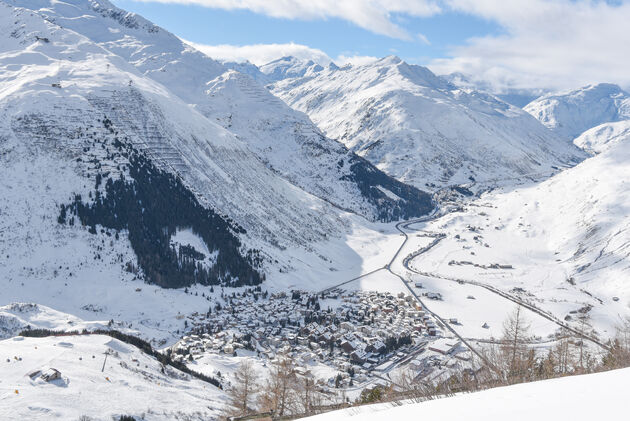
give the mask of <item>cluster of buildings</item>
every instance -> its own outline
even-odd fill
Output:
[[[176,359],[192,359],[205,353],[249,355],[273,359],[279,354],[289,355],[299,362],[306,364],[318,361],[340,372],[357,374],[358,380],[372,371],[382,371],[407,357],[415,351],[425,347],[428,342],[443,335],[440,328],[412,296],[401,293],[395,296],[389,293],[335,290],[323,293],[299,292],[269,294],[250,290],[238,295],[224,297],[224,305],[219,305],[205,314],[194,313],[186,320],[190,332],[171,348]]]

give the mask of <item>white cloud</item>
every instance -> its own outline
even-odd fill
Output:
[[[418,33],[416,37],[417,37],[418,41],[419,40],[423,43],[427,45],[431,45],[431,43],[427,37],[423,34],[422,33]]]
[[[630,0],[448,0],[138,0],[200,5],[213,8],[249,10],[270,16],[291,19],[322,19],[337,18],[347,20],[369,31],[397,38],[429,44],[429,40],[417,31],[423,28],[405,29],[400,26],[406,16],[427,16],[454,11],[471,15],[497,23],[502,29],[501,33],[472,38],[449,49],[443,58],[424,61],[437,73],[460,72],[471,75],[472,79],[491,83],[498,92],[509,87],[518,89],[537,88],[560,89],[600,82],[614,82],[626,87],[630,86],[630,55],[627,51],[630,44],[630,31],[626,30],[630,17]],[[322,51],[295,44],[272,44],[257,46],[214,46],[209,55],[230,59],[243,58],[259,63],[286,55],[322,60],[325,55]],[[346,53],[334,59],[341,65],[347,62],[364,63],[372,58]]]
[[[371,56],[357,55],[358,54],[350,55],[346,55],[342,54],[337,57],[334,61],[337,65],[342,66],[347,64],[351,64],[355,66],[358,66],[371,63],[378,60],[378,57]]]
[[[368,64],[379,59],[377,57],[360,55],[356,53],[350,53],[340,54],[333,60],[325,53],[321,50],[304,45],[295,43],[277,44],[266,44],[244,45],[241,46],[225,44],[221,45],[205,45],[185,40],[183,41],[207,55],[220,61],[249,62],[259,66],[265,64],[282,57],[291,56],[304,60],[312,60],[317,63],[322,65],[326,65],[334,61],[337,65],[342,66],[347,64],[358,65]]]
[[[185,41],[190,45],[209,56],[222,61],[230,61],[241,62],[248,61],[257,65],[262,65],[270,62],[276,59],[287,56],[293,56],[300,59],[311,60],[323,65],[330,63],[331,59],[323,51],[303,45],[294,43],[278,44],[261,44],[237,46],[238,45],[206,45]]]
[[[343,19],[371,32],[395,38],[409,40],[414,39],[407,31],[391,21],[391,14],[398,13],[419,17],[433,16],[441,11],[435,0],[140,0],[138,1],[197,5],[212,8],[228,10],[246,10],[278,18],[310,20],[333,18]]]
[[[511,88],[541,88],[564,89],[597,82],[613,82],[626,86],[630,85],[630,55],[628,51],[630,44],[630,31],[626,30],[630,18],[630,5],[627,1],[614,5],[602,1],[580,0],[445,0],[450,8],[497,22],[504,30],[503,34],[469,39],[466,44],[452,48],[450,52],[451,58],[433,60],[428,67],[438,73],[463,72],[477,79],[492,83],[496,90]]]

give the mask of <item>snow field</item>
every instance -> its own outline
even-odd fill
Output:
[[[316,421],[351,420],[374,421],[397,419],[402,420],[459,421],[463,419],[477,421],[501,421],[505,420],[522,421],[531,421],[531,419],[589,421],[595,419],[622,419],[627,412],[626,399],[627,389],[630,385],[630,368],[601,373],[561,378],[497,388],[484,391],[418,403],[391,403],[363,406],[326,413],[305,419]]]
[[[193,378],[167,366],[163,373],[160,363],[135,348],[105,335],[34,338],[17,337],[0,341],[0,350],[2,373],[0,380],[0,418],[7,420],[27,419],[32,420],[77,420],[82,414],[100,421],[110,420],[112,416],[129,415],[144,416],[146,420],[173,420],[177,419],[198,420],[216,419],[224,402],[220,390],[209,384]],[[53,368],[61,372],[61,379],[46,382],[36,377],[30,378],[28,373]],[[103,371],[105,352],[109,353]]]

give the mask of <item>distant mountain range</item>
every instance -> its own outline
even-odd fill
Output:
[[[285,69],[285,78],[271,84],[271,91],[296,109],[305,112],[327,136],[341,141],[351,150],[367,159],[392,176],[421,188],[437,189],[450,185],[469,183],[491,183],[499,178],[521,177],[528,174],[547,174],[561,167],[575,164],[584,158],[584,154],[572,145],[552,133],[524,111],[488,94],[456,86],[437,76],[424,67],[412,65],[392,56],[367,65],[323,68],[305,64],[299,67],[293,59],[281,59],[278,65],[261,66],[261,72],[270,71],[277,80]]]

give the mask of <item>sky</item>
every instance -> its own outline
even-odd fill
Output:
[[[190,42],[216,59],[251,62],[260,65],[287,55],[311,59],[324,64],[333,61],[339,65],[350,63],[359,65],[387,55],[397,55],[409,63],[427,66],[438,74],[462,72],[474,83],[484,85],[499,93],[524,89],[570,89],[593,83],[606,82],[617,83],[626,88],[630,86],[630,31],[626,30],[630,17],[630,0],[244,0],[112,0],[115,5],[143,16]]]

